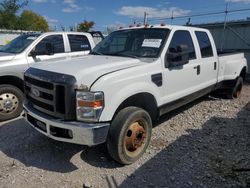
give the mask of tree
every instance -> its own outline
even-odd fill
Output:
[[[3,0],[0,4],[0,28],[11,29],[16,29],[16,25],[18,17],[16,15],[19,10],[28,4],[28,1],[26,0]]]
[[[47,22],[45,18],[41,16],[30,10],[24,10],[20,16],[20,17],[18,21],[18,28],[24,30],[38,31],[42,31],[44,32],[49,30],[48,22]]]
[[[77,31],[80,32],[88,32],[92,27],[93,29],[93,27],[95,23],[96,22],[90,21],[86,21],[85,19],[85,21],[79,24],[78,27]]]

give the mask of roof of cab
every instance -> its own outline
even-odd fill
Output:
[[[183,30],[183,29],[187,30],[191,30],[208,31],[207,29],[199,28],[197,27],[187,26],[171,25],[160,24],[156,25],[132,25],[128,27],[124,28],[119,28],[119,30],[137,29],[148,28],[162,28],[173,30],[171,29],[176,29]]]

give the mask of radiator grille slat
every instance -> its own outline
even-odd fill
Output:
[[[75,119],[75,87],[76,79],[72,76],[64,74],[55,73],[55,72],[46,71],[34,68],[29,68],[25,73],[24,77],[25,95],[27,104],[35,109],[44,113],[50,116],[58,119],[73,120]]]
[[[56,91],[57,87],[59,86],[52,83],[49,83],[45,81],[37,80],[31,77],[26,76],[25,78],[25,82],[26,96],[29,101],[34,108],[47,114],[58,118],[62,118],[64,115],[65,111],[61,110],[57,111],[56,102],[56,98],[57,94],[55,93],[62,93],[62,95],[64,91],[62,91],[65,87],[61,87],[64,88],[59,90],[61,91]],[[60,105],[61,107],[58,109],[65,109],[65,104],[63,101],[65,100],[65,96],[63,94],[62,99]]]

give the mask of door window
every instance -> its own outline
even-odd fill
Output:
[[[211,43],[208,36],[206,32],[204,32],[196,31],[195,33],[198,40],[199,46],[200,46],[201,54],[202,58],[211,57],[213,57],[213,52],[212,48]]]
[[[187,49],[189,57],[189,60],[196,59],[196,55],[193,43],[192,38],[189,32],[190,31],[180,30],[175,32],[172,38],[172,40],[169,46],[168,52],[173,53],[180,53],[180,51],[181,47],[185,46]]]
[[[91,50],[91,47],[87,37],[83,35],[68,35],[69,42],[70,44],[71,52],[85,51],[90,50]]]
[[[41,54],[45,53],[47,49],[46,50],[46,45],[49,43],[53,46],[55,55],[57,53],[63,53],[65,52],[63,39],[62,35],[50,35],[52,36],[48,36],[43,39],[37,44],[35,48],[38,53]]]

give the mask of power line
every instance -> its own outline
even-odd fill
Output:
[[[207,13],[195,14],[191,15],[179,16],[174,17],[174,15],[173,15],[170,17],[157,17],[149,19],[147,20],[150,21],[159,21],[163,20],[176,19],[188,18],[193,17],[191,18],[195,17],[210,16],[215,15],[228,14],[238,12],[250,11],[250,8],[245,8],[243,9],[226,10],[224,11],[211,12]]]
[[[197,12],[205,12],[205,10],[211,10],[211,8],[216,8],[218,9],[216,10],[220,10],[218,8],[221,8],[220,9],[225,7],[226,3],[222,2],[224,3],[214,3],[204,6],[206,5],[200,6],[191,7],[193,8],[190,10]]]

